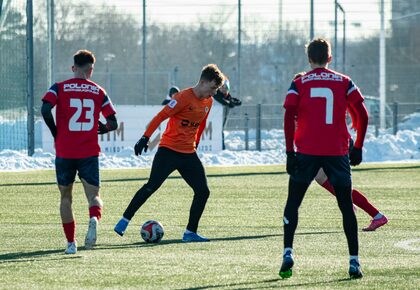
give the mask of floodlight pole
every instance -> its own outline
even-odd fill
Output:
[[[54,68],[55,50],[54,39],[55,41],[54,13],[55,9],[54,8],[54,0],[47,0],[47,20],[48,48],[47,71],[47,76],[48,86],[51,86],[55,81]]]
[[[314,38],[314,0],[310,0],[310,40],[311,42]]]
[[[32,156],[34,153],[34,144],[35,146],[34,137],[34,63],[33,40],[33,4],[32,0],[27,0],[26,3],[26,46],[27,58],[26,62],[27,66],[27,138],[28,136],[27,144],[28,156]]]
[[[386,105],[386,61],[385,26],[385,17],[384,0],[381,0],[380,12],[381,16],[380,27],[380,32],[379,55],[379,89],[380,111],[380,128],[385,130],[386,126],[386,109],[385,111]]]
[[[146,0],[143,0],[143,19],[142,38],[143,60],[142,70],[143,72],[143,86],[144,104],[146,105],[148,104],[147,93],[147,77],[146,72],[147,69],[146,64],[147,60],[146,49],[146,38],[147,34],[146,27]]]
[[[345,11],[343,7],[338,1],[339,0],[335,0],[335,14],[334,29],[335,33],[334,40],[334,56],[336,61],[334,63],[334,69],[337,69],[338,59],[338,53],[337,55],[338,48],[338,11],[339,9],[342,13],[343,17],[343,32],[342,63],[342,68],[343,74],[345,71],[345,55],[346,49],[345,51],[346,41],[346,15]]]
[[[237,31],[238,37],[237,56],[237,92],[238,98],[241,98],[241,0],[238,0],[238,33]]]

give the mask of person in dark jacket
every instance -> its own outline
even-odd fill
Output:
[[[168,94],[163,101],[161,105],[165,105],[169,103],[173,96],[179,92],[180,92],[180,89],[177,87],[175,86],[173,86],[169,89]]]
[[[217,93],[212,97],[221,104],[230,108],[241,105],[241,101],[238,99],[231,96],[230,91],[230,83],[228,79],[225,79],[225,80],[222,86],[218,89]]]
[[[239,99],[232,97],[230,93],[230,83],[227,77],[224,81],[223,85],[218,89],[216,94],[213,97],[216,101],[223,105],[223,125],[222,130],[224,131],[225,125],[228,117],[229,111],[230,109],[235,107],[236,106],[240,106],[242,103]],[[225,148],[224,137],[224,133],[222,135],[222,141],[223,151]]]

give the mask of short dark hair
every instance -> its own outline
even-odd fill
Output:
[[[223,74],[216,64],[209,64],[205,66],[204,66],[201,73],[200,79],[202,79],[206,80],[210,82],[214,80],[217,86],[221,86],[225,78]]]
[[[168,94],[171,98],[174,94],[176,94],[180,92],[180,89],[176,86],[172,86],[169,90]]]
[[[78,66],[78,67],[82,67],[87,64],[94,64],[96,60],[95,57],[91,51],[87,50],[78,50],[73,56],[74,60],[74,64]]]
[[[328,59],[331,55],[331,47],[330,43],[326,40],[322,38],[318,38],[313,40],[307,45],[306,50],[309,60],[313,63],[319,64],[322,65],[328,63]]]

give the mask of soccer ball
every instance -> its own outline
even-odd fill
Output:
[[[164,230],[163,226],[160,222],[153,220],[147,220],[142,226],[140,232],[141,236],[145,242],[150,243],[158,243],[162,238],[164,234]]]

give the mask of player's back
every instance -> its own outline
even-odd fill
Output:
[[[99,155],[100,149],[98,143],[97,130],[99,115],[103,107],[109,104],[112,106],[105,92],[100,86],[93,82],[85,79],[74,78],[54,84],[49,90],[44,99],[56,105],[56,112],[57,134],[55,145],[56,147],[56,156],[64,158],[84,158]]]
[[[348,143],[349,135],[346,123],[346,109],[349,101],[354,101],[357,97],[351,95],[355,87],[349,77],[331,70],[323,68],[318,68],[307,73],[293,82],[286,99],[285,106],[289,103],[295,103],[297,106],[297,128],[295,136],[295,143],[298,152],[314,155],[345,155],[348,151]]]

